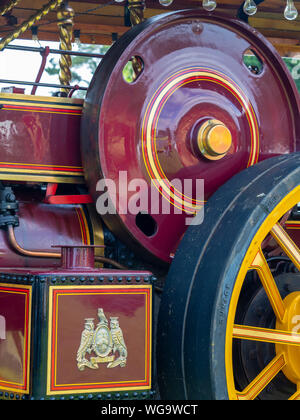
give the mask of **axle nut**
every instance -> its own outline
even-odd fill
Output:
[[[203,156],[208,159],[213,160],[218,160],[223,158],[227,154],[231,147],[232,143],[232,138],[230,130],[220,121],[213,119],[207,121],[200,127],[197,138],[197,144],[200,151]]]

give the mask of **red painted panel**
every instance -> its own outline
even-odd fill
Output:
[[[50,287],[50,306],[48,360],[48,381],[47,394],[55,394],[84,392],[94,392],[108,390],[151,389],[151,286],[94,286],[77,288],[63,287]],[[123,355],[123,362],[119,360],[122,353],[114,338],[114,320],[117,316],[118,329],[126,348]],[[103,310],[102,315],[107,322],[102,332],[96,333],[101,321],[99,314],[99,307]],[[110,348],[107,343],[112,334],[112,343]],[[98,351],[91,345],[98,342]],[[90,344],[86,341],[89,333],[91,338]],[[106,346],[108,350],[98,357]]]
[[[2,284],[0,287],[0,348],[0,389],[29,393],[29,377],[30,345],[31,315],[31,286],[8,285]]]

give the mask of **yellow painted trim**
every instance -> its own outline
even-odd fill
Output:
[[[80,228],[81,232],[82,242],[83,245],[90,245],[90,236],[89,229],[86,217],[82,207],[76,207],[75,210],[77,215]],[[84,226],[84,227],[86,234],[86,242],[85,240],[85,236],[83,231],[83,227],[81,222],[80,215],[81,215]]]
[[[41,182],[62,183],[79,184],[83,184],[84,182],[84,177],[82,176],[70,176],[65,178],[54,175],[53,176],[41,175],[28,175],[27,173],[23,174],[17,173],[14,175],[3,173],[2,174],[0,170],[0,180],[19,181]]]
[[[154,175],[154,185],[163,196],[175,207],[182,209],[187,213],[193,214],[202,208],[204,203],[195,200],[196,204],[192,205],[188,201],[189,197],[187,197],[173,186],[174,191],[180,195],[183,199],[179,198],[172,192],[170,186],[164,182],[168,179],[164,173],[160,163],[156,148],[156,140],[154,143],[154,153],[159,166],[160,172],[164,175],[161,177],[155,164],[152,149],[152,144],[153,130],[152,125],[159,106],[161,106],[154,129],[154,136],[155,140],[158,120],[166,102],[169,98],[167,94],[177,83],[184,82],[179,86],[178,86],[172,94],[181,87],[191,82],[184,81],[190,77],[213,77],[213,83],[220,84],[228,90],[231,90],[236,94],[234,95],[242,107],[246,110],[248,122],[252,129],[252,133],[250,154],[248,164],[249,167],[257,162],[259,151],[259,134],[258,125],[255,113],[251,104],[248,98],[243,97],[232,81],[228,78],[222,77],[222,75],[209,70],[196,70],[193,68],[188,68],[184,70],[190,70],[190,73],[185,73],[180,75],[181,70],[166,79],[155,92],[148,104],[145,113],[142,128],[142,150],[144,163],[150,179],[152,178],[149,168],[150,167]],[[168,82],[158,95],[157,94],[158,90],[167,82]],[[146,118],[150,109],[147,125],[146,124]],[[144,145],[144,136],[146,139],[146,151]],[[166,196],[163,195],[160,188],[165,192]],[[147,163],[146,154],[149,160],[149,166]],[[165,196],[173,198],[173,202]],[[152,105],[153,98],[155,99]]]
[[[45,110],[33,109],[19,108],[12,108],[14,107],[7,108],[3,108],[2,111],[8,111],[25,112],[44,113],[48,114],[65,115],[77,116],[81,116],[81,111],[73,112],[67,112],[51,111],[47,110],[47,106],[42,106],[39,108],[45,108]],[[59,107],[59,109],[71,109],[67,107],[65,108]]]
[[[61,105],[74,104],[78,104],[78,107],[82,107],[84,102],[84,99],[74,98],[50,97],[46,96],[26,95],[21,94],[5,93],[0,93],[0,101],[4,100],[5,99],[15,99],[19,101],[23,101],[24,103],[29,101],[42,102],[48,102],[50,107],[50,103],[54,104],[61,103]]]
[[[285,359],[284,354],[279,354],[275,359],[271,361],[267,367],[255,378],[243,392],[237,392],[237,400],[250,400],[255,398],[265,387],[281,369],[285,366],[286,362]]]
[[[287,221],[285,224],[286,229],[289,230],[296,230],[300,229],[300,221]]]
[[[240,325],[234,325],[233,334],[234,338],[249,339],[253,339],[251,340],[266,342],[283,344],[287,344],[295,346],[300,346],[300,333],[290,333],[286,331],[277,329],[271,329],[256,327]]]

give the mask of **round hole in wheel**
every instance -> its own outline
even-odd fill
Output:
[[[300,234],[294,239],[286,228],[291,212],[300,200],[300,153],[268,160],[244,171],[230,180],[205,205],[204,224],[189,227],[177,251],[169,273],[161,303],[158,324],[158,362],[160,390],[163,399],[235,399],[242,400],[265,399],[300,399],[300,338],[299,313],[300,291]]]
[[[152,216],[147,213],[139,212],[136,216],[136,224],[139,229],[147,236],[153,236],[157,231],[157,224],[155,220]]]
[[[130,84],[134,82],[138,79],[142,73],[144,69],[144,64],[142,58],[138,56],[132,56],[130,60],[128,61],[124,67],[122,72],[123,76],[123,78],[126,82]]]
[[[259,56],[253,49],[248,49],[244,52],[243,57],[243,62],[251,73],[255,75],[258,75],[262,73],[264,67],[262,59]]]

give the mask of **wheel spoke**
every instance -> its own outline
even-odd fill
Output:
[[[300,346],[300,334],[298,333],[284,331],[271,329],[267,329],[249,326],[239,325],[234,325],[233,332],[233,337],[241,339],[257,341],[273,343],[284,344],[289,345]]]
[[[300,269],[300,251],[298,247],[279,223],[277,223],[272,229],[270,233],[276,241],[280,246],[293,262],[299,271]]]
[[[261,249],[260,248],[254,259],[250,267],[250,268],[258,270],[258,274],[269,299],[276,316],[280,321],[283,321],[286,309],[280,294],[273,276],[266,260]]]
[[[297,391],[288,399],[291,400],[300,400],[300,383],[298,383],[297,386]]]
[[[261,392],[269,383],[281,370],[285,366],[286,362],[285,359],[284,354],[280,354],[272,360],[260,374],[245,388],[243,392],[237,392],[237,400],[252,400],[256,398]]]

